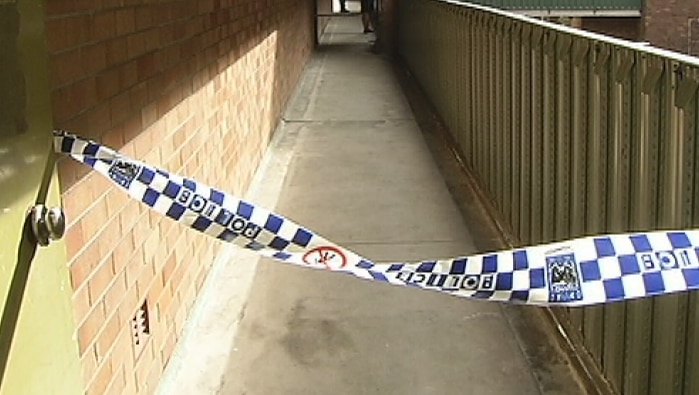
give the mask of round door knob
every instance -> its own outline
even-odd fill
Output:
[[[29,218],[33,235],[37,243],[42,246],[48,246],[51,240],[57,240],[62,238],[65,232],[65,216],[61,208],[57,207],[48,208],[43,205],[35,205],[30,211]]]

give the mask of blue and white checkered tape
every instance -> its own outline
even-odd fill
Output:
[[[66,154],[90,166],[122,188],[132,197],[161,214],[205,234],[255,251],[261,255],[292,264],[347,273],[365,279],[392,284],[433,290],[461,297],[485,300],[542,305],[584,306],[699,289],[699,230],[672,231],[594,236],[529,247],[450,259],[438,259],[413,263],[375,263],[310,231],[279,215],[201,183],[156,168],[124,156],[98,143],[80,138],[63,131],[55,131],[55,151]]]

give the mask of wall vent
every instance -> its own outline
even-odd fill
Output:
[[[139,357],[150,335],[149,316],[147,298],[136,312],[132,320],[132,336],[136,357]]]

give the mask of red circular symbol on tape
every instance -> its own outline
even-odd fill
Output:
[[[343,252],[339,248],[332,246],[322,246],[320,247],[316,247],[304,254],[303,259],[304,262],[310,265],[324,265],[327,269],[335,270],[343,268],[346,264],[347,260]]]

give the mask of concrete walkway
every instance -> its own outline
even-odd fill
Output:
[[[160,394],[441,394],[574,394],[582,392],[570,376],[552,377],[546,361],[536,361],[539,370],[547,370],[548,378],[535,371],[511,323],[500,304],[466,300],[435,293],[368,282],[341,275],[281,264],[267,259],[259,260],[248,252],[233,251],[216,266],[162,382]],[[362,35],[359,18],[334,18],[322,40],[325,45],[315,55],[295,95],[248,198],[275,211],[375,261],[402,260],[410,261],[470,254],[479,251],[427,147],[387,60],[369,52],[371,35]]]

